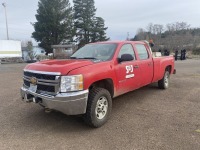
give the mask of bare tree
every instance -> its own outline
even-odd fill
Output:
[[[198,46],[200,50],[200,28],[191,28],[189,24],[186,22],[176,22],[174,23],[169,23],[164,26],[160,24],[157,24],[149,23],[146,28],[146,32],[143,28],[139,28],[137,31],[137,34],[134,39],[135,40],[148,40],[153,39],[155,43],[154,50],[156,51],[159,49],[167,49],[171,51],[175,50],[176,49],[180,50],[183,49],[198,49]]]
[[[154,27],[153,23],[149,23],[147,27],[146,28],[148,32],[152,34],[153,30],[153,25]]]
[[[146,38],[146,33],[144,29],[143,28],[139,28],[137,31],[138,38],[137,36],[137,38],[141,40],[145,40]]]
[[[28,41],[27,43],[28,57],[31,59],[29,60],[34,60],[34,59],[36,56],[36,52],[33,51],[33,46],[32,41]]]

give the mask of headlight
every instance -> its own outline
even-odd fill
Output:
[[[61,76],[61,92],[65,92],[78,91],[83,90],[83,75],[74,75],[72,76]]]

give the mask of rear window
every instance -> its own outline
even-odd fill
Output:
[[[149,58],[149,56],[147,50],[145,46],[141,44],[136,44],[136,49],[138,53],[140,61],[141,60],[145,60]]]

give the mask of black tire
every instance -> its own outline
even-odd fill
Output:
[[[111,112],[112,106],[112,99],[110,94],[106,89],[102,88],[94,88],[90,90],[88,98],[87,108],[86,113],[83,117],[85,122],[92,127],[94,127],[96,128],[101,126],[105,124],[107,121]],[[100,102],[103,102],[101,101],[106,101],[101,105],[108,104],[107,105],[107,108],[106,105],[105,105],[105,107],[102,106],[102,111],[99,107],[100,107]],[[100,118],[99,114],[101,114],[101,117],[104,116],[103,118]],[[106,113],[103,109],[107,109]],[[99,104],[97,107],[97,103]],[[100,109],[100,111],[96,111],[99,110]],[[107,103],[106,102],[107,100]]]
[[[169,80],[170,74],[168,70],[166,70],[162,79],[158,81],[158,87],[161,89],[167,89],[169,86]]]

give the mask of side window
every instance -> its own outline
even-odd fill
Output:
[[[149,58],[149,56],[147,50],[145,46],[141,44],[136,44],[136,49],[138,53],[139,57],[141,60],[145,60]]]
[[[133,56],[134,60],[135,60],[135,54],[133,48],[131,44],[126,44],[122,46],[119,53],[118,58],[122,58],[120,57],[124,54],[129,54]]]

